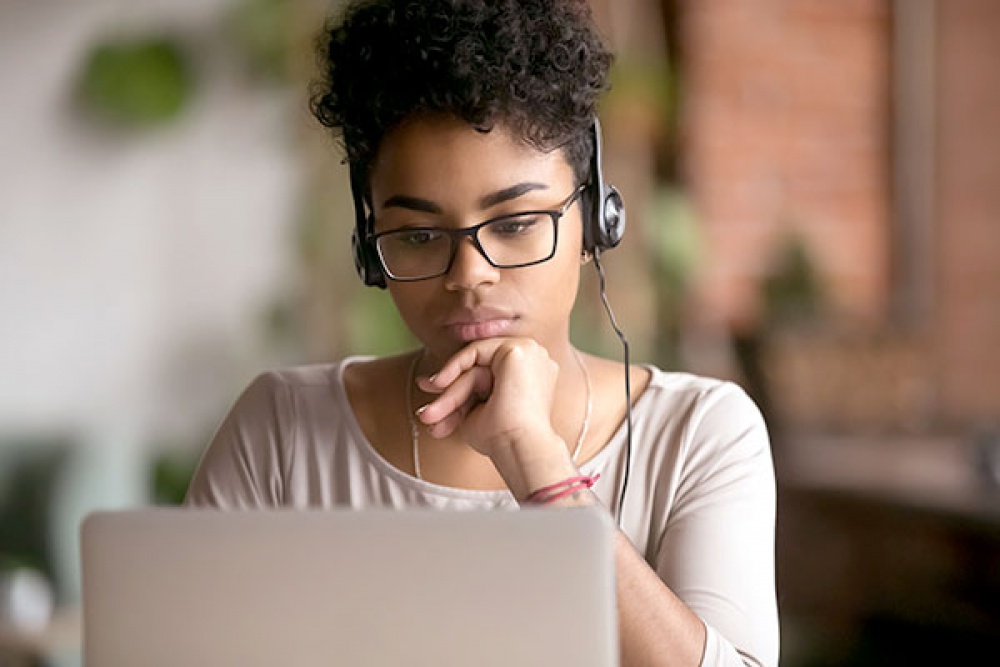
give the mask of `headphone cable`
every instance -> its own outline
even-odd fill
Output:
[[[623,505],[629,477],[632,445],[632,422],[630,376],[630,364],[629,345],[626,337],[618,324],[607,297],[605,275],[603,267],[600,261],[600,248],[593,248],[593,261],[598,274],[600,295],[604,307],[614,331],[622,345],[625,374],[626,413],[627,433],[625,463],[621,490],[617,509],[619,526],[621,527]]]

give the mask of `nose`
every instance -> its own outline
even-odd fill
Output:
[[[499,269],[491,265],[475,244],[472,238],[466,237],[459,240],[451,266],[445,277],[445,285],[447,289],[454,290],[473,289],[481,286],[495,283],[499,278]]]

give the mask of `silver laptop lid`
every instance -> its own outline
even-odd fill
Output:
[[[612,547],[615,528],[602,510],[593,508],[504,512],[466,512],[369,510],[224,512],[180,509],[153,509],[91,514],[81,528],[85,665],[89,667],[112,665],[380,665],[487,666],[616,665],[618,659]]]

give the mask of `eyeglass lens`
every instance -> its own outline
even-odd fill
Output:
[[[431,229],[404,229],[380,236],[377,240],[378,250],[388,272],[396,278],[411,279],[440,275],[447,271],[461,236],[474,236],[479,250],[492,265],[502,268],[511,268],[545,261],[554,253],[556,241],[556,221],[549,213],[525,213],[497,219],[467,230]]]

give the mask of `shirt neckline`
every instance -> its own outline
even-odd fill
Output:
[[[376,359],[371,355],[352,355],[344,358],[334,367],[333,380],[335,399],[340,404],[341,412],[346,415],[346,424],[361,451],[375,466],[402,486],[433,495],[469,500],[497,502],[513,498],[510,490],[480,490],[446,486],[418,478],[390,463],[370,442],[365,435],[347,396],[342,374],[349,365]],[[592,457],[579,466],[581,472],[588,475],[603,472],[624,447],[627,439],[627,418],[618,426],[608,442]],[[650,380],[645,389],[635,400],[632,409],[634,431],[636,413],[642,410],[652,389],[659,387],[665,374],[653,365],[642,364],[651,374]],[[633,431],[633,449],[635,444]]]

